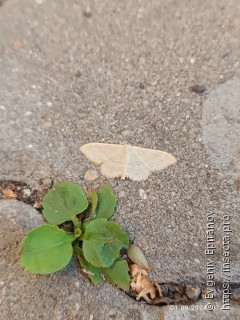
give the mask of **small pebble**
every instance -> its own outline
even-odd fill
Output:
[[[27,116],[31,115],[33,113],[31,111],[27,111],[27,113],[26,111],[24,115]]]
[[[228,52],[222,55],[223,60],[224,59],[228,59],[230,55],[230,53]]]
[[[123,198],[125,196],[125,192],[124,191],[120,191],[118,196],[119,198]]]
[[[194,57],[190,59],[190,63],[193,65],[196,61],[196,59]]]
[[[40,178],[39,180],[39,184],[43,186],[43,189],[48,189],[52,187],[53,181],[50,177],[46,177],[44,178]]]
[[[145,89],[145,85],[143,81],[141,81],[139,85],[140,89]]]
[[[75,75],[76,79],[77,78],[81,77],[81,71],[77,71]]]
[[[147,199],[147,195],[143,189],[139,189],[139,196],[142,200],[146,200]]]
[[[228,79],[222,75],[219,77],[218,84],[222,84],[226,82],[227,82]]]
[[[205,85],[192,85],[194,86],[190,86],[190,90],[195,93],[200,94],[204,93],[206,90],[206,89]]]
[[[92,16],[92,14],[90,8],[86,8],[86,9],[83,13],[84,17],[89,18],[93,17]]]
[[[199,287],[192,287],[188,285],[187,285],[185,289],[185,293],[188,297],[190,299],[194,301],[198,300],[200,296],[201,291]]]
[[[94,170],[87,170],[84,176],[84,179],[87,181],[92,181],[96,179],[97,179],[98,175],[96,171]]]
[[[25,189],[24,188],[23,193],[25,197],[29,197],[31,194],[31,190],[29,189]]]

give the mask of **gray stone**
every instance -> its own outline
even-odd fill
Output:
[[[84,11],[83,13],[84,17],[89,18],[93,17],[92,16],[92,13],[89,7],[85,10]]]
[[[197,84],[198,85],[194,85],[190,87],[191,91],[193,91],[195,93],[201,94],[205,92],[206,90],[206,89],[205,85]]]
[[[203,107],[203,139],[208,151],[214,167],[222,170],[226,173],[236,178],[240,177],[240,138],[240,127],[238,121],[240,113],[240,108],[239,104],[240,98],[240,80],[231,80],[221,85],[214,91],[210,94]]]

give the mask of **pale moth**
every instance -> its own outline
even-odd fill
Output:
[[[87,158],[95,164],[100,166],[102,175],[108,178],[120,177],[122,179],[128,178],[134,181],[141,181],[146,180],[153,171],[160,171],[171,165],[176,163],[175,157],[168,153],[160,150],[149,149],[128,145],[111,144],[101,143],[89,143],[81,146],[80,150]]]

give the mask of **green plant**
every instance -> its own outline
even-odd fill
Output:
[[[35,274],[47,274],[55,272],[65,267],[70,261],[74,250],[82,267],[86,272],[93,283],[97,284],[101,283],[104,277],[111,283],[127,291],[130,285],[130,279],[128,265],[126,261],[120,258],[120,250],[123,248],[127,249],[129,245],[129,240],[127,235],[116,222],[107,220],[113,215],[116,204],[116,198],[110,186],[106,184],[102,185],[97,191],[90,191],[87,198],[80,186],[69,182],[64,182],[56,184],[52,189],[50,189],[42,201],[43,211],[43,215],[49,223],[31,230],[25,237],[21,243],[19,255],[20,259],[20,264],[28,271]],[[72,232],[64,231],[70,228]]]

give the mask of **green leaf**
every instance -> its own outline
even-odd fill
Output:
[[[135,263],[139,266],[149,271],[149,265],[141,249],[137,246],[131,243],[127,250],[127,254],[130,260]]]
[[[98,200],[96,208],[91,214],[92,218],[98,219],[103,218],[108,219],[113,215],[116,204],[116,198],[114,194],[110,185],[106,184],[104,184],[97,190],[97,194]]]
[[[115,260],[119,257],[119,253],[120,249],[128,247],[129,243],[128,237],[126,233],[124,233],[118,224],[112,221],[108,221],[107,219],[97,219],[90,222],[87,226],[85,234],[80,237],[83,241],[83,253],[86,260],[94,266],[107,268],[111,266]]]
[[[93,283],[94,284],[99,284],[103,281],[102,276],[101,270],[97,267],[93,266],[88,262],[87,262],[82,255],[78,255],[79,261],[84,270],[85,274],[86,273]]]
[[[55,226],[51,225],[44,225],[30,231],[23,240],[20,246],[20,250],[19,254],[20,258],[20,264],[28,270],[29,272],[37,274],[49,274],[57,271],[65,267],[69,262],[72,256],[73,250],[71,242],[75,241],[75,235],[64,231]]]
[[[83,231],[85,231],[89,223],[94,220],[97,219],[103,218],[108,219],[113,215],[116,204],[116,198],[112,191],[111,187],[112,186],[105,184],[99,188],[97,192],[93,191],[90,192],[89,195],[91,203],[90,213],[89,218],[85,219],[85,220],[82,226]]]
[[[93,221],[90,217],[89,219],[85,219],[82,225],[82,231],[85,232],[87,227],[89,224],[89,223]]]
[[[56,225],[62,224],[66,221],[74,220],[75,216],[80,213],[84,211],[88,206],[88,202],[87,198],[84,194],[81,187],[79,185],[68,182],[63,182],[57,184],[51,189],[49,191],[42,201],[43,210],[43,214],[49,223]]]
[[[121,260],[123,261],[116,261],[110,268],[104,269],[102,268],[101,270],[103,274],[109,283],[117,285],[120,288],[126,291],[128,291],[130,287],[130,277],[128,271],[129,271],[128,264],[125,260]]]

